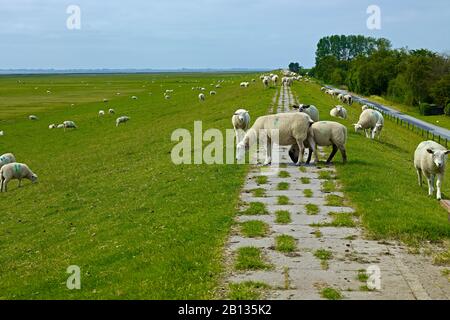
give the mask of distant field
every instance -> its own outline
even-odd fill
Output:
[[[424,185],[419,189],[416,173],[413,164],[413,154],[416,147],[423,140],[420,136],[386,119],[381,140],[372,141],[365,138],[362,133],[355,134],[352,124],[357,122],[361,111],[360,105],[355,103],[352,107],[347,107],[349,115],[347,120],[333,118],[328,114],[331,109],[338,101],[321,92],[319,85],[307,83],[295,83],[293,90],[297,93],[300,103],[313,104],[319,108],[321,120],[331,120],[340,122],[347,126],[349,134],[347,149],[349,163],[345,166],[340,164],[341,158],[339,154],[335,159],[339,176],[343,185],[343,189],[362,216],[362,220],[368,231],[373,237],[381,239],[385,237],[404,240],[410,243],[425,240],[450,239],[450,226],[446,212],[435,198],[428,197],[428,188]],[[450,175],[443,184],[444,198],[450,198]]]
[[[248,166],[228,165],[173,165],[170,158],[170,152],[175,143],[170,140],[172,130],[179,128],[193,129],[194,120],[203,120],[203,128],[231,129],[231,114],[238,108],[248,108],[253,118],[266,113],[275,90],[264,90],[259,82],[247,89],[240,88],[239,83],[257,76],[242,74],[151,74],[147,75],[101,75],[0,77],[0,128],[6,135],[0,138],[0,153],[13,152],[19,161],[27,163],[39,175],[40,183],[32,186],[28,181],[18,190],[16,181],[11,182],[8,194],[0,194],[0,299],[84,299],[88,298],[159,299],[209,299],[217,296],[216,290],[222,269],[222,248],[231,226],[240,189]],[[81,269],[81,290],[66,289],[66,267],[77,264]],[[198,91],[191,91],[192,86],[203,86],[209,91],[213,82],[225,80],[214,98],[207,95],[205,103],[198,102]],[[76,131],[48,130],[49,123],[60,123],[65,120],[74,120],[80,128]],[[116,128],[113,120],[122,114],[132,117],[126,125]],[[98,118],[98,110],[111,108],[116,109],[117,115]],[[174,89],[171,100],[165,100],[162,93],[167,89]],[[29,114],[36,114],[41,119],[33,123],[27,119]],[[139,100],[131,100],[131,95],[137,95]]]

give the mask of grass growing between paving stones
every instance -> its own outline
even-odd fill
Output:
[[[270,289],[270,286],[264,283],[260,282],[247,281],[240,283],[233,283],[229,285],[228,299],[233,300],[260,300],[267,289]]]
[[[324,270],[327,270],[329,267],[328,261],[332,258],[332,252],[329,251],[324,249],[319,249],[314,252],[314,256],[320,260],[321,261],[321,265]]]
[[[251,190],[251,192],[254,198],[255,197],[265,197],[266,195],[266,190],[262,188],[259,188]]]
[[[292,222],[290,214],[290,212],[285,210],[280,210],[275,212],[276,217],[275,222],[279,224],[288,224]]]
[[[280,178],[289,178],[290,176],[289,172],[285,171],[280,171],[278,175]]]
[[[337,290],[333,288],[329,287],[322,289],[320,293],[322,298],[329,300],[341,300],[342,298],[342,294]]]
[[[318,206],[314,204],[309,204],[305,205],[307,215],[316,215],[318,214],[320,210]]]
[[[325,199],[326,201],[326,206],[340,207],[344,206],[344,198],[336,195],[327,195]]]
[[[326,180],[330,180],[334,179],[333,176],[333,172],[325,170],[326,171],[320,171],[318,177],[319,179]]]
[[[311,179],[307,177],[301,177],[300,180],[302,184],[309,184],[311,183]]]
[[[317,229],[313,232],[313,235],[317,238],[321,238],[323,235],[321,231]]]
[[[299,169],[302,173],[306,173],[307,171],[306,167],[302,166],[300,166]]]
[[[310,198],[314,197],[313,196],[313,191],[310,189],[305,189],[303,192],[305,197]]]
[[[418,143],[428,139],[398,125],[390,119],[386,119],[381,140],[372,140],[365,138],[364,133],[355,133],[352,124],[357,122],[361,111],[359,103],[355,103],[353,107],[348,109],[348,119],[340,121],[347,127],[348,131],[347,151],[349,159],[346,165],[341,165],[341,156],[338,152],[334,161],[342,190],[353,207],[361,214],[362,222],[371,237],[377,239],[389,238],[402,240],[410,244],[426,240],[432,241],[450,239],[450,226],[447,213],[433,197],[428,197],[426,185],[419,187],[417,183],[417,177],[413,165],[413,155]],[[321,114],[321,120],[334,120],[329,114],[329,105],[336,105],[336,100],[321,92],[319,85],[307,83],[295,83],[291,89],[302,94],[303,103],[316,105]],[[443,182],[442,191],[447,200],[450,196],[450,179]],[[330,148],[323,150],[329,152]]]
[[[268,177],[266,176],[258,176],[254,179],[256,179],[256,182],[258,185],[262,185],[267,184],[268,180]]]
[[[265,222],[256,220],[250,220],[252,221],[248,221],[241,223],[241,232],[245,237],[252,238],[263,237],[267,235],[269,228],[269,227]]]
[[[277,204],[280,205],[289,205],[290,203],[289,198],[286,196],[278,196],[277,199]]]
[[[328,193],[335,192],[337,190],[335,182],[331,180],[325,180],[327,181],[323,181],[322,184],[321,188],[323,192]]]
[[[282,191],[288,190],[289,188],[289,183],[285,182],[280,182],[277,186],[277,190]]]
[[[296,242],[295,238],[289,235],[280,235],[275,238],[275,250],[285,253],[291,253],[295,251],[296,251]]]
[[[262,270],[269,269],[272,267],[264,261],[262,250],[260,248],[252,247],[242,247],[237,250],[237,255],[235,265],[235,269],[240,271],[247,270]]]
[[[268,211],[265,204],[260,202],[251,202],[250,204],[249,202],[249,207],[245,210],[240,213],[243,215],[264,215],[268,214]]]
[[[450,250],[447,250],[447,251],[436,254],[433,259],[433,263],[434,265],[443,266],[450,266]]]
[[[441,271],[441,274],[445,277],[446,277],[449,282],[450,282],[450,269],[445,269]]]

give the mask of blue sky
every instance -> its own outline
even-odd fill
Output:
[[[428,48],[442,53],[450,51],[450,0],[421,1],[413,0],[257,0],[127,0],[0,0],[0,69],[21,68],[186,68],[271,68],[284,67],[291,61],[297,61],[306,66],[313,66],[316,43],[322,36],[334,34],[360,34],[389,38],[395,47]],[[67,7],[73,4],[81,7],[81,30],[70,30],[66,29]],[[373,4],[381,8],[381,30],[367,30],[367,7]]]

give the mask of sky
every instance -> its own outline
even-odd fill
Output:
[[[163,69],[192,68],[275,68],[286,67],[291,60],[309,68],[314,65],[316,44],[321,37],[334,34],[359,34],[390,39],[394,47],[425,48],[442,53],[450,53],[450,0],[419,0],[194,0],[0,0],[0,69],[48,69],[146,68]],[[367,7],[375,4],[380,8],[381,30],[368,30],[366,22],[369,17]],[[67,20],[70,15],[66,11],[71,4],[80,7],[80,29],[67,29]]]

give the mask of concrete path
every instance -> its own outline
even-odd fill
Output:
[[[323,294],[328,287],[341,293],[343,299],[450,299],[450,283],[441,273],[443,267],[432,266],[430,257],[408,254],[406,248],[396,242],[374,241],[365,239],[353,209],[345,204],[327,203],[330,195],[337,199],[344,199],[344,195],[339,191],[325,192],[322,186],[327,181],[333,181],[338,185],[333,167],[304,166],[300,168],[293,165],[287,155],[287,147],[275,147],[274,152],[280,152],[280,164],[276,163],[269,167],[254,167],[249,174],[241,194],[242,212],[253,202],[263,203],[267,210],[266,214],[247,215],[243,214],[237,217],[237,225],[227,245],[227,253],[229,269],[227,283],[238,283],[250,281],[263,282],[271,287],[265,291],[264,299],[324,299]],[[234,267],[238,250],[243,247],[253,247],[260,248],[263,258],[271,267],[267,269],[236,271]],[[242,223],[254,220],[265,222],[269,230],[265,236],[257,238],[245,237],[240,227]],[[294,100],[290,88],[282,86],[278,104],[278,112],[288,112]],[[276,238],[282,235],[293,236],[296,247],[292,252],[280,252],[276,245]],[[290,221],[277,222],[277,211],[289,211]],[[267,176],[267,183],[257,184],[257,176]],[[279,204],[279,196],[287,197],[289,204]],[[287,189],[279,190],[280,182],[289,184]],[[308,212],[307,207],[318,208],[318,213]],[[265,193],[254,195],[254,189],[262,189]]]

